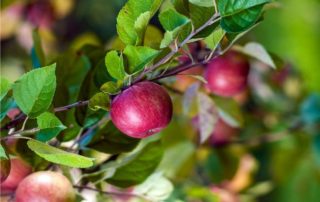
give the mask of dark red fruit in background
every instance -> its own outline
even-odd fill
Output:
[[[75,193],[72,185],[68,179],[64,176],[58,172],[46,171],[41,171],[32,174],[25,178],[19,185],[16,191],[15,196],[15,201],[18,202],[44,201],[57,202],[71,202],[75,201]]]
[[[234,51],[230,51],[225,54],[215,59],[207,65],[205,72],[205,78],[208,82],[206,86],[211,92],[217,95],[221,96],[230,97],[235,95],[239,93],[246,88],[247,83],[247,79],[249,72],[250,67],[246,57],[239,53]]]
[[[220,118],[219,118],[215,125],[214,131],[210,137],[210,141],[211,145],[216,146],[224,145],[225,144],[231,141],[237,134],[239,132],[237,128],[232,127],[226,123]]]
[[[125,90],[114,98],[111,104],[111,118],[116,127],[121,131],[129,136],[136,138],[144,138],[156,133],[160,131],[168,125],[171,119],[172,115],[172,102],[166,90],[156,83],[146,81],[144,82],[140,82],[132,86]]]
[[[32,23],[34,26],[39,27],[43,27],[47,28],[51,27],[55,19],[54,15],[54,11],[53,7],[50,3],[50,1],[47,1],[40,0],[36,1],[27,6],[27,17],[28,21]]]
[[[20,159],[16,158],[10,160],[11,164],[11,170],[9,174],[9,175],[5,181],[1,183],[1,188],[0,186],[1,192],[2,194],[10,193],[14,192],[17,187],[22,180],[28,175],[32,172],[32,168]]]

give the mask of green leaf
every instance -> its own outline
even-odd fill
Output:
[[[216,0],[190,0],[188,1],[196,5],[206,7],[213,7],[214,5],[214,1]]]
[[[276,66],[271,56],[267,51],[261,44],[253,42],[249,42],[251,43],[247,43],[244,47],[241,47],[237,46],[236,49],[247,55],[256,59],[275,69],[276,67]]]
[[[8,156],[6,151],[4,147],[2,146],[3,142],[1,142],[0,147],[0,160],[9,160],[10,159],[9,156]]]
[[[173,9],[169,9],[165,11],[164,11],[159,15],[159,19],[161,24],[164,28],[166,31],[163,39],[162,39],[160,47],[163,48],[169,46],[172,41],[176,39],[179,35],[181,33],[184,31],[188,32],[185,25],[187,25],[190,21],[188,18],[180,14],[174,10]]]
[[[196,82],[188,87],[183,96],[182,105],[182,107],[184,114],[189,115],[192,117],[195,116],[198,112],[197,97],[197,96],[199,89],[200,85],[199,82]]]
[[[153,49],[148,47],[140,46],[136,46],[128,45],[124,50],[124,54],[125,54],[128,60],[129,66],[128,72],[129,74],[133,74],[141,70],[142,69],[158,55],[159,51]]]
[[[195,29],[200,27],[204,24],[213,16],[215,11],[214,7],[205,7],[197,5],[190,3],[189,4],[189,12],[190,18]],[[212,0],[211,2],[213,2]]]
[[[143,183],[139,185],[134,187],[133,192],[134,193],[138,195],[144,196],[152,201],[163,201],[169,197],[174,189],[173,185],[168,179],[164,177],[162,173],[158,172],[153,174],[149,177]]]
[[[119,80],[123,80],[125,78],[126,74],[124,69],[124,65],[123,58],[122,54],[119,56],[117,51],[114,50],[107,53],[105,59],[105,64],[110,75],[114,78]]]
[[[189,22],[189,19],[186,17],[180,14],[174,10],[173,9],[169,9],[165,11],[161,13],[160,12],[159,19],[161,24],[166,31],[172,31],[178,27],[179,27]]]
[[[205,93],[199,92],[197,96],[198,106],[199,113],[198,114],[198,123],[200,135],[200,143],[204,143],[210,136],[214,130],[214,126],[217,120],[216,107],[212,99],[207,95]]]
[[[133,156],[129,156],[129,158],[124,160],[125,163],[116,169],[116,170],[112,177],[107,179],[106,181],[111,184],[119,187],[123,187],[123,188],[132,186],[141,183],[147,179],[154,171],[160,162],[162,158],[163,153],[163,149],[160,141],[155,141],[157,142],[152,142],[148,144],[136,154]]]
[[[58,118],[53,114],[48,112],[44,112],[44,113],[37,117],[37,122],[38,128],[41,130],[36,134],[36,138],[41,141],[44,142],[48,141],[53,138],[57,136],[62,130],[66,129],[66,125],[65,127]]]
[[[110,81],[105,83],[100,87],[100,89],[101,91],[110,95],[114,95],[119,93],[120,91],[120,86],[116,85],[118,84],[112,81]]]
[[[143,40],[144,32],[150,19],[153,16],[160,6],[163,0],[129,0],[125,5],[120,11],[117,18],[117,31],[120,38],[125,44],[132,45],[141,45]]]
[[[29,116],[29,117],[34,118],[38,116],[44,112],[48,109],[52,101],[55,92],[56,86],[56,76],[55,74],[56,64],[52,64],[52,65],[33,70],[29,72],[24,75],[18,80],[13,84],[13,96],[17,104],[23,112]]]
[[[265,4],[271,1],[269,0],[259,0],[245,1],[229,0],[226,0],[222,1],[218,1],[217,3],[218,9],[220,13],[222,18],[221,22],[221,26],[225,31],[230,32],[240,32],[244,31],[254,25],[258,20],[261,15],[264,4]]]
[[[137,19],[134,24],[134,27],[136,32],[138,36],[140,36],[142,37],[139,37],[137,43],[135,44],[142,44],[142,46],[144,41],[144,37],[150,18],[151,20],[151,12],[149,11],[142,13]]]
[[[244,122],[243,116],[239,104],[238,106],[237,102],[232,99],[228,98],[219,97],[215,97],[213,98],[216,104],[218,111],[220,117],[229,125],[235,127],[242,127]]]
[[[11,88],[11,82],[5,78],[4,77],[0,77],[0,102],[3,99]]]
[[[98,92],[100,93],[96,93],[91,99],[90,97],[89,104],[89,108],[95,111],[101,109],[105,109],[103,110],[109,111],[110,107],[110,100],[109,96],[102,92]]]
[[[97,134],[95,134],[93,139],[88,145],[88,147],[92,148],[98,151],[105,153],[114,154],[118,154],[124,152],[128,152],[132,150],[136,147],[140,140],[138,139],[132,138],[124,134],[117,129],[111,121],[108,124],[100,130]]]
[[[27,143],[28,147],[34,152],[41,157],[51,162],[71,167],[80,168],[84,168],[91,167],[93,164],[93,160],[95,159],[85,157],[83,156],[72,153],[69,153],[57,148],[51,146],[36,140],[30,139]]]
[[[211,49],[211,50],[215,50],[218,46],[220,42],[223,38],[225,36],[225,32],[219,25],[209,36],[204,39],[205,44],[206,42],[207,47]]]

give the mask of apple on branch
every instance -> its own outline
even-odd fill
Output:
[[[111,107],[111,119],[117,128],[125,134],[132,137],[137,138],[145,138],[149,136],[159,132],[166,127],[169,123],[171,119],[172,115],[172,103],[171,99],[169,95],[164,88],[157,84],[149,81],[145,81],[143,82],[139,82],[133,85],[126,89],[118,95],[112,100]]]

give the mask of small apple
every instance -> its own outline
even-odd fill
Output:
[[[164,88],[157,84],[149,81],[144,81],[133,85],[126,89],[118,95],[112,100],[110,113],[112,121],[118,129],[127,135],[136,138],[144,138],[156,133],[160,131],[168,125],[171,119],[172,115],[172,102],[169,95]]]
[[[208,82],[206,86],[209,91],[215,94],[220,96],[231,97],[239,93],[245,89],[247,85],[247,80],[249,72],[250,66],[246,57],[239,53],[234,51],[230,51],[225,54],[215,59],[207,65],[205,72],[205,78]]]
[[[214,146],[220,146],[226,144],[231,141],[234,136],[237,135],[238,131],[238,129],[230,126],[224,121],[220,118],[219,118],[215,125],[214,131],[213,132],[210,137],[210,143]]]
[[[11,165],[11,169],[9,175],[6,179],[6,180],[2,182],[0,187],[1,191],[2,194],[10,193],[14,192],[21,181],[28,175],[32,172],[32,168],[27,164],[20,159],[19,158],[15,158],[10,160]]]
[[[18,202],[42,201],[59,202],[71,202],[75,201],[75,192],[72,185],[68,179],[63,175],[57,172],[47,171],[40,171],[32,174],[26,177],[19,185],[16,191],[15,196],[15,201]]]

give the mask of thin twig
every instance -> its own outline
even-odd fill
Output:
[[[160,60],[156,63],[150,67],[145,69],[132,83],[134,84],[142,80],[146,74],[153,71],[163,64],[165,63],[173,57],[179,50],[182,47],[191,39],[200,32],[209,26],[220,20],[220,15],[217,13],[215,13],[208,21],[198,28],[190,33],[189,36],[184,39],[181,43],[177,45],[177,47],[173,49],[173,50]]]
[[[54,112],[59,112],[66,111],[72,108],[82,106],[88,105],[89,101],[87,100],[85,101],[79,101],[75,103],[70,104],[65,106],[54,108]],[[9,129],[18,124],[22,121],[25,121],[27,117],[25,114],[21,113],[13,120],[8,123],[0,129],[0,131]]]
[[[85,101],[79,101],[75,103],[68,105],[60,107],[55,108],[54,111],[55,112],[59,112],[68,110],[75,107],[83,106],[88,104],[90,102],[87,100]]]
[[[73,150],[71,149],[85,138],[90,135],[92,131],[106,123],[110,120],[109,114],[108,116],[103,117],[100,121],[95,124],[87,129],[79,138],[75,141],[74,142],[70,147],[71,150]]]
[[[143,196],[137,194],[124,192],[106,191],[101,190],[91,187],[85,186],[73,185],[74,188],[81,189],[85,189],[101,193],[108,195],[121,196],[137,197],[147,201],[151,201]]]

